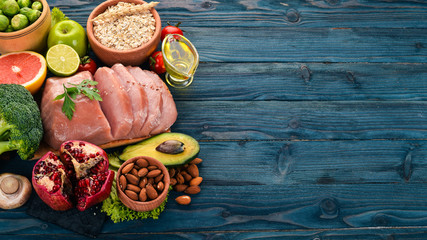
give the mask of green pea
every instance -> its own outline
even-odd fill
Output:
[[[21,14],[17,14],[12,18],[11,22],[12,28],[15,30],[19,30],[24,28],[28,26],[29,22],[27,17],[25,15]]]

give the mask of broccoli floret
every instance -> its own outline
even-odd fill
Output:
[[[28,90],[26,90],[23,86],[15,84],[0,84],[0,154],[4,153],[4,152],[17,150],[18,155],[24,160],[32,158],[37,150],[41,141],[43,134],[43,128],[39,109],[34,99]]]

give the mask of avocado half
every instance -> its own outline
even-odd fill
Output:
[[[187,163],[196,158],[200,150],[199,142],[193,138],[185,134],[179,133],[162,133],[125,148],[122,153],[119,157],[123,162],[131,158],[139,156],[146,156],[154,158],[158,160],[163,163],[167,167],[173,167],[183,165]],[[169,143],[180,143],[179,145],[175,144],[172,147],[172,151]],[[168,145],[165,147],[163,146]]]

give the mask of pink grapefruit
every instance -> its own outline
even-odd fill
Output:
[[[29,51],[22,51],[20,52],[15,52],[6,54],[0,56],[0,84],[20,84],[22,85],[34,95],[40,88],[45,80],[47,72],[47,67],[45,58],[41,55],[35,52]]]

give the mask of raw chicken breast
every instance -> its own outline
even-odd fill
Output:
[[[145,90],[147,96],[148,102],[148,115],[144,124],[142,132],[143,132],[147,135],[160,124],[161,111],[162,103],[161,91],[153,79],[150,78],[141,68],[137,67],[128,67],[127,68],[137,81],[141,87]]]
[[[92,76],[89,72],[82,72],[70,77],[64,78],[54,77],[47,79],[45,85],[41,102],[41,114],[43,122],[45,142],[53,148],[57,150],[63,142],[72,139],[82,139],[95,144],[102,144],[113,140],[110,126],[102,110],[98,101],[91,100],[84,95],[80,95],[74,100],[75,104],[75,111],[72,119],[70,121],[62,111],[63,99],[54,101],[53,99],[64,92],[63,84],[72,83],[77,84],[86,79],[94,80]]]
[[[95,79],[98,83],[97,87],[103,100],[100,103],[102,109],[111,127],[113,138],[117,140],[124,139],[128,139],[134,119],[131,100],[124,87],[116,76],[112,69],[105,67],[100,67],[96,72],[94,76]]]
[[[159,76],[155,73],[151,71],[145,70],[143,71],[153,80],[160,90],[162,99],[161,112],[161,116],[159,120],[159,125],[151,131],[151,135],[158,134],[164,132],[168,129],[173,125],[177,118],[177,111],[175,103],[171,94],[167,86]]]
[[[148,107],[148,102],[146,93],[144,89],[137,82],[133,76],[126,67],[119,63],[114,65],[110,68],[113,70],[117,77],[120,81],[129,97],[132,103],[133,119],[132,127],[128,137],[131,138],[140,137],[148,135],[148,132],[143,129],[143,126],[145,122],[147,117]]]

